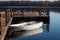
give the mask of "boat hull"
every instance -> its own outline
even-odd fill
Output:
[[[44,22],[40,22],[30,25],[24,25],[20,26],[22,25],[18,26],[14,26],[16,27],[12,26],[13,29],[14,27],[14,31],[18,31],[25,30],[32,30],[37,29],[41,27],[42,27],[43,23]]]
[[[31,25],[26,26],[22,26],[16,27],[15,26],[14,31],[26,30],[32,30],[37,29],[41,27],[42,27],[43,23],[44,22],[39,22],[39,23]]]

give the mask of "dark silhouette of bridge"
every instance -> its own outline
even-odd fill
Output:
[[[55,2],[47,2],[49,1],[45,2],[41,2],[41,1],[38,2],[34,1],[36,2],[28,1],[12,1],[8,2],[10,1],[5,2],[1,1],[0,4],[0,8],[52,8],[50,9],[54,8],[52,9],[56,8],[60,8],[60,2],[59,1]]]
[[[0,8],[53,8],[51,9],[56,8],[60,8],[60,6],[0,6]]]

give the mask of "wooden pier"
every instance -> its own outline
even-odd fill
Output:
[[[0,12],[1,17],[0,18],[1,18],[1,36],[0,37],[1,40],[4,40],[8,32],[7,32],[9,28],[9,26],[12,23],[12,21],[17,19],[14,19],[16,17],[16,18],[19,18],[19,21],[22,21],[20,20],[21,18],[24,18],[22,20],[25,18],[28,21],[29,18],[31,20],[31,17],[33,19],[35,18],[39,20],[40,17],[45,17],[45,18],[48,18],[49,17],[49,13],[47,12],[48,13],[48,16],[45,15],[45,16],[42,15],[39,11],[38,13],[35,14],[32,13],[32,14],[29,14],[27,13],[27,14],[25,14],[23,13],[19,15],[19,14],[17,14],[16,13],[12,11],[12,9],[8,9],[9,10],[3,11],[3,12]],[[39,13],[40,13],[40,14]],[[28,15],[27,14],[28,14]],[[27,18],[27,19],[26,18]],[[17,21],[18,21],[18,20]]]
[[[1,29],[2,33],[1,34],[1,38],[0,36],[1,40],[4,40],[8,29],[10,24],[11,24],[12,19],[11,17],[9,24],[8,22],[7,26],[2,26]]]
[[[2,4],[0,4],[0,5],[4,5],[7,4],[6,6],[2,6],[0,8],[5,10],[2,11],[0,10],[0,23],[1,25],[0,26],[1,35],[0,35],[0,38],[1,40],[4,40],[8,32],[7,32],[9,28],[9,26],[12,23],[12,21],[15,21],[16,19],[15,18],[18,18],[17,22],[18,20],[21,21],[21,18],[22,18],[22,20],[25,18],[25,20],[29,21],[28,20],[35,19],[35,18],[39,20],[40,17],[43,17],[43,18],[49,18],[49,9],[47,8],[47,9],[44,9],[47,10],[46,12],[48,13],[46,15],[44,15],[41,13],[41,10],[42,8],[40,8],[40,6],[37,6],[37,2],[36,3],[34,2],[32,3],[33,5],[30,5],[31,2],[29,3],[29,2],[27,2],[25,3],[25,2],[22,3],[22,2],[21,3],[20,2],[16,2],[16,3],[15,2],[13,2],[13,5],[14,3],[16,4],[17,3],[26,5],[26,4],[31,6],[23,6],[23,5],[20,5],[20,6],[12,6],[11,4],[10,6],[7,6],[8,5],[8,3],[10,4],[9,2],[7,2],[5,3],[5,2],[3,2],[4,3],[0,2],[0,3],[2,3]],[[32,13],[28,13],[28,12],[32,12]],[[38,3],[40,5],[40,2]],[[42,13],[44,10],[42,10]],[[20,12],[17,12],[17,11],[20,11]],[[27,12],[27,13],[24,13],[24,12]],[[33,6],[35,4],[35,6]],[[35,13],[33,13],[34,11]],[[35,3],[33,4],[33,3]],[[17,9],[19,9],[17,10]],[[20,13],[21,12],[21,14]]]
[[[13,19],[11,10],[7,10],[5,11],[0,11],[1,18],[0,16],[1,20],[0,19],[1,23],[1,29],[0,32],[1,30],[0,40],[4,40],[6,36],[9,26],[11,23],[12,19]]]

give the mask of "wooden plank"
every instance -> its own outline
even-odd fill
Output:
[[[2,39],[0,40],[4,40],[8,29],[10,24],[11,24],[12,19],[11,17],[9,24],[8,22],[7,26],[4,26],[0,29],[2,30],[2,34],[0,38]]]

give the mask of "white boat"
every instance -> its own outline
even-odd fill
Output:
[[[10,25],[10,27],[14,27],[16,29],[14,31],[26,30],[32,30],[42,27],[43,23],[44,22],[37,22],[33,21],[31,22],[26,22],[18,24],[14,24]]]
[[[11,38],[15,38],[20,37],[18,38],[24,37],[33,36],[37,36],[41,34],[42,32],[43,34],[43,28],[38,28],[38,29],[25,31],[21,31],[12,33]]]

